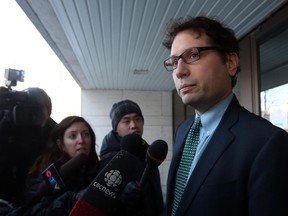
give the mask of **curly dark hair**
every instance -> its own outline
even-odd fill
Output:
[[[172,20],[167,24],[166,33],[165,37],[163,41],[163,45],[170,50],[175,37],[180,32],[187,30],[192,30],[197,33],[199,37],[204,33],[209,37],[211,45],[217,47],[219,51],[224,62],[226,62],[227,58],[227,54],[231,53],[235,53],[239,56],[239,46],[238,41],[233,30],[227,27],[214,19],[203,16],[194,17],[188,16],[186,17],[182,17]],[[232,78],[232,87],[236,86],[237,80],[237,74],[241,71],[239,66],[236,73]]]

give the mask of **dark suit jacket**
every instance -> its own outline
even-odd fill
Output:
[[[283,130],[272,125],[271,123],[260,117],[251,113],[239,105],[235,95],[231,102],[205,150],[194,170],[185,190],[176,215],[179,216],[217,216],[269,216],[288,215],[288,134]],[[182,123],[176,131],[173,156],[168,176],[167,189],[166,215],[171,215],[171,211],[173,199],[175,179],[184,144],[188,131],[194,120],[194,115],[191,118]]]

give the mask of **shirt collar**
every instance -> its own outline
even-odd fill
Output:
[[[207,111],[203,114],[201,116],[201,121],[202,129],[205,131],[214,131],[218,125],[231,101],[233,97],[233,93],[231,93],[223,100],[218,103],[212,107]],[[198,115],[196,112],[195,119]]]

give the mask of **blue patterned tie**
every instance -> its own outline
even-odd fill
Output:
[[[186,186],[187,181],[191,166],[192,162],[194,158],[197,147],[199,140],[200,129],[201,125],[201,121],[200,117],[197,117],[194,122],[188,134],[183,151],[180,163],[178,169],[176,177],[175,189],[174,194],[174,200],[172,208],[172,216],[175,215],[177,209],[183,193]]]

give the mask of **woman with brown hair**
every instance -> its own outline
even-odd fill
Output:
[[[63,119],[54,129],[50,137],[47,150],[38,158],[30,170],[27,177],[25,195],[26,205],[22,206],[21,212],[25,215],[68,215],[75,201],[76,194],[90,184],[97,174],[99,163],[97,154],[95,150],[96,138],[94,133],[89,123],[84,118],[77,116],[70,116]],[[45,179],[46,172],[45,171],[49,166],[48,171],[53,171],[50,164],[57,173],[56,177],[52,172],[52,177]],[[61,188],[57,180],[58,173],[60,177],[60,181],[64,183]],[[68,162],[72,165],[67,166]],[[52,187],[48,188],[51,183]],[[65,164],[66,166],[64,171]]]

